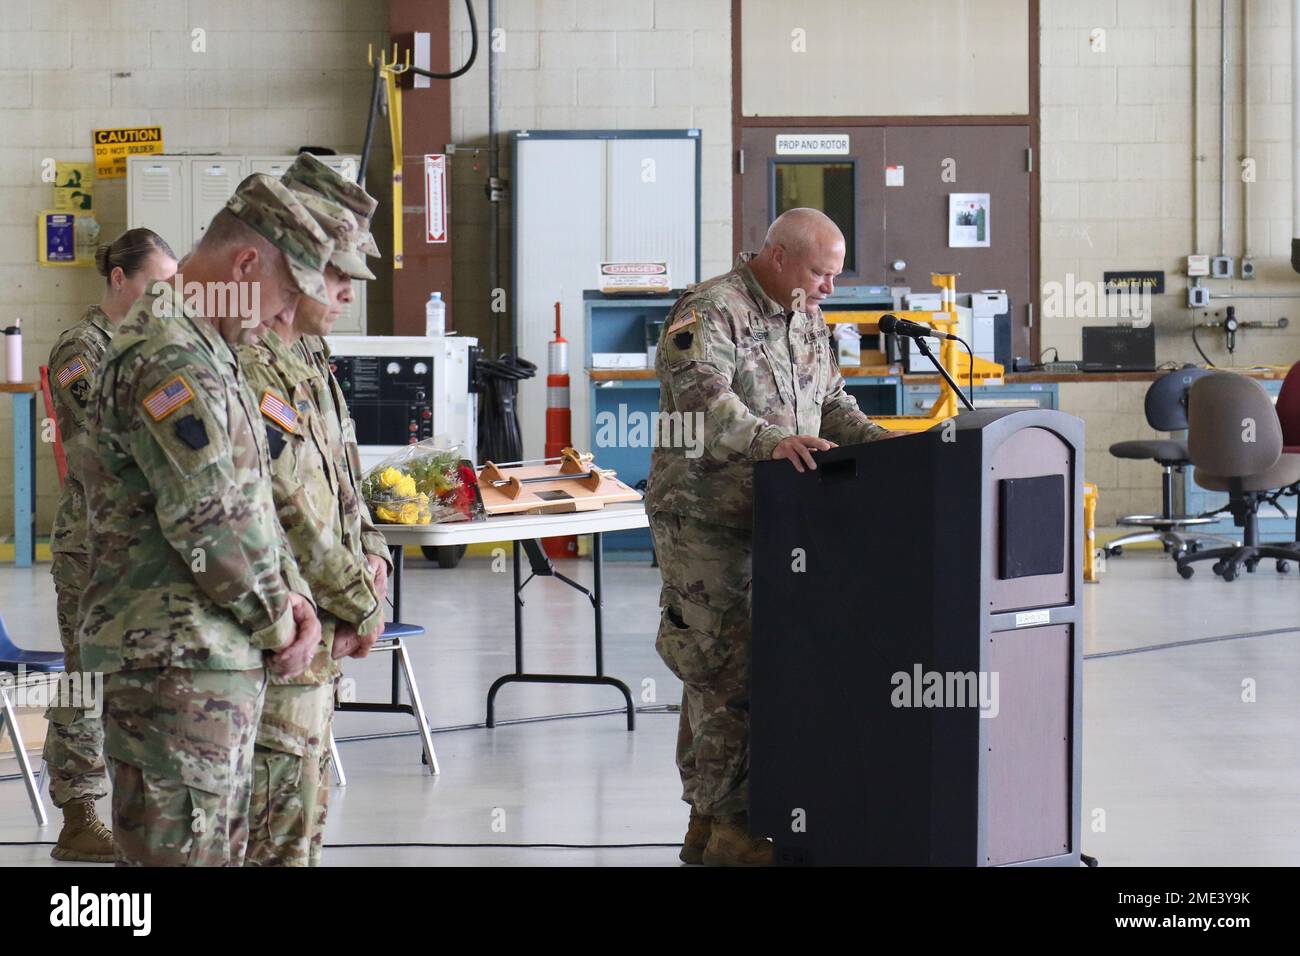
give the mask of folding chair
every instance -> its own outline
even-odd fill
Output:
[[[427,632],[423,626],[388,621],[379,639],[372,648],[370,653],[393,652],[391,695],[390,703],[341,701],[336,704],[336,710],[343,712],[404,713],[414,717],[420,729],[423,751],[423,760],[433,775],[441,774],[411,661],[403,639],[421,636]],[[336,742],[331,732],[330,751],[335,777],[339,786],[346,786],[346,779],[338,753]],[[404,680],[411,703],[401,703],[401,680]]]
[[[59,652],[42,652],[25,650],[15,645],[0,616],[0,671],[11,673],[18,679],[18,686],[31,681],[25,674],[40,675],[40,679],[48,679],[48,675],[61,673],[65,667],[63,654]],[[15,753],[34,813],[40,826],[47,826],[48,820],[40,793],[45,770],[43,761],[40,776],[34,774],[22,737],[15,708],[4,683],[0,683],[0,739],[7,727],[14,745]]]

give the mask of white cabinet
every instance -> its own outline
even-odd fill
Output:
[[[525,459],[542,457],[545,439],[547,344],[554,338],[554,302],[562,302],[563,335],[568,342],[572,436],[575,447],[590,450],[588,389],[581,358],[587,354],[583,292],[596,286],[600,261],[667,261],[674,289],[699,281],[699,130],[633,131],[517,131],[513,136],[514,332],[519,355],[539,366],[536,377],[520,382],[518,404]]]
[[[244,161],[242,157],[219,156],[189,157],[190,209],[190,248],[198,244],[212,219],[224,206],[244,177]]]
[[[214,215],[223,207],[243,178],[256,172],[280,177],[294,161],[294,156],[195,155],[164,155],[128,157],[128,227],[148,227],[164,238],[180,258],[187,255],[202,237]],[[353,281],[353,300],[336,323],[333,334],[364,334],[366,326],[366,281]],[[318,157],[328,165],[354,182],[359,168],[359,157],[348,155]]]
[[[147,226],[163,238],[180,258],[191,248],[189,225],[190,213],[189,164],[186,158],[167,156],[128,157],[128,227]]]

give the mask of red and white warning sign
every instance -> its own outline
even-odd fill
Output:
[[[426,243],[444,243],[448,242],[447,227],[446,163],[446,154],[429,154],[424,156],[426,193],[425,202],[426,224]]]

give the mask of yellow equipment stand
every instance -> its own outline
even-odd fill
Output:
[[[392,61],[380,50],[380,68],[385,80],[387,99],[387,108],[392,145],[392,157],[393,263],[393,269],[402,269],[404,248],[403,235],[403,155],[401,87],[398,82],[399,75],[409,69],[411,52],[407,49],[405,62],[399,62],[397,44],[393,44]],[[374,65],[374,45],[368,45],[368,63]]]
[[[955,302],[956,274],[931,273],[931,283],[942,290],[941,307],[938,311],[892,310],[837,311],[822,313],[826,323],[850,323],[864,326],[867,333],[877,332],[880,319],[887,315],[929,325],[941,331],[949,331],[957,328],[959,320]],[[926,415],[871,416],[872,421],[892,431],[920,432],[955,416],[959,409],[958,397],[947,383],[941,380],[939,396]],[[959,385],[972,381],[971,365],[966,354],[958,351],[958,343],[943,339],[939,354],[939,361]],[[1004,373],[1003,365],[975,357],[973,371],[973,385],[979,385],[994,381],[1000,384]]]

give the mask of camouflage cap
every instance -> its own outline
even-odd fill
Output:
[[[296,195],[272,177],[264,174],[253,174],[242,181],[225,207],[243,222],[264,237],[282,252],[291,273],[301,292],[322,303],[330,304],[323,273],[334,249],[334,242],[321,228]]]
[[[357,246],[367,255],[379,257],[380,253],[370,233],[371,223],[378,201],[367,193],[360,185],[347,179],[310,153],[300,153],[295,161],[283,175],[281,181],[291,188],[316,192],[328,199],[346,207],[355,215],[362,237]]]
[[[349,209],[327,199],[317,192],[304,190],[291,190],[325,233],[333,240],[335,246],[328,262],[353,279],[376,279],[365,263],[365,257],[358,249],[361,233],[355,216]]]

